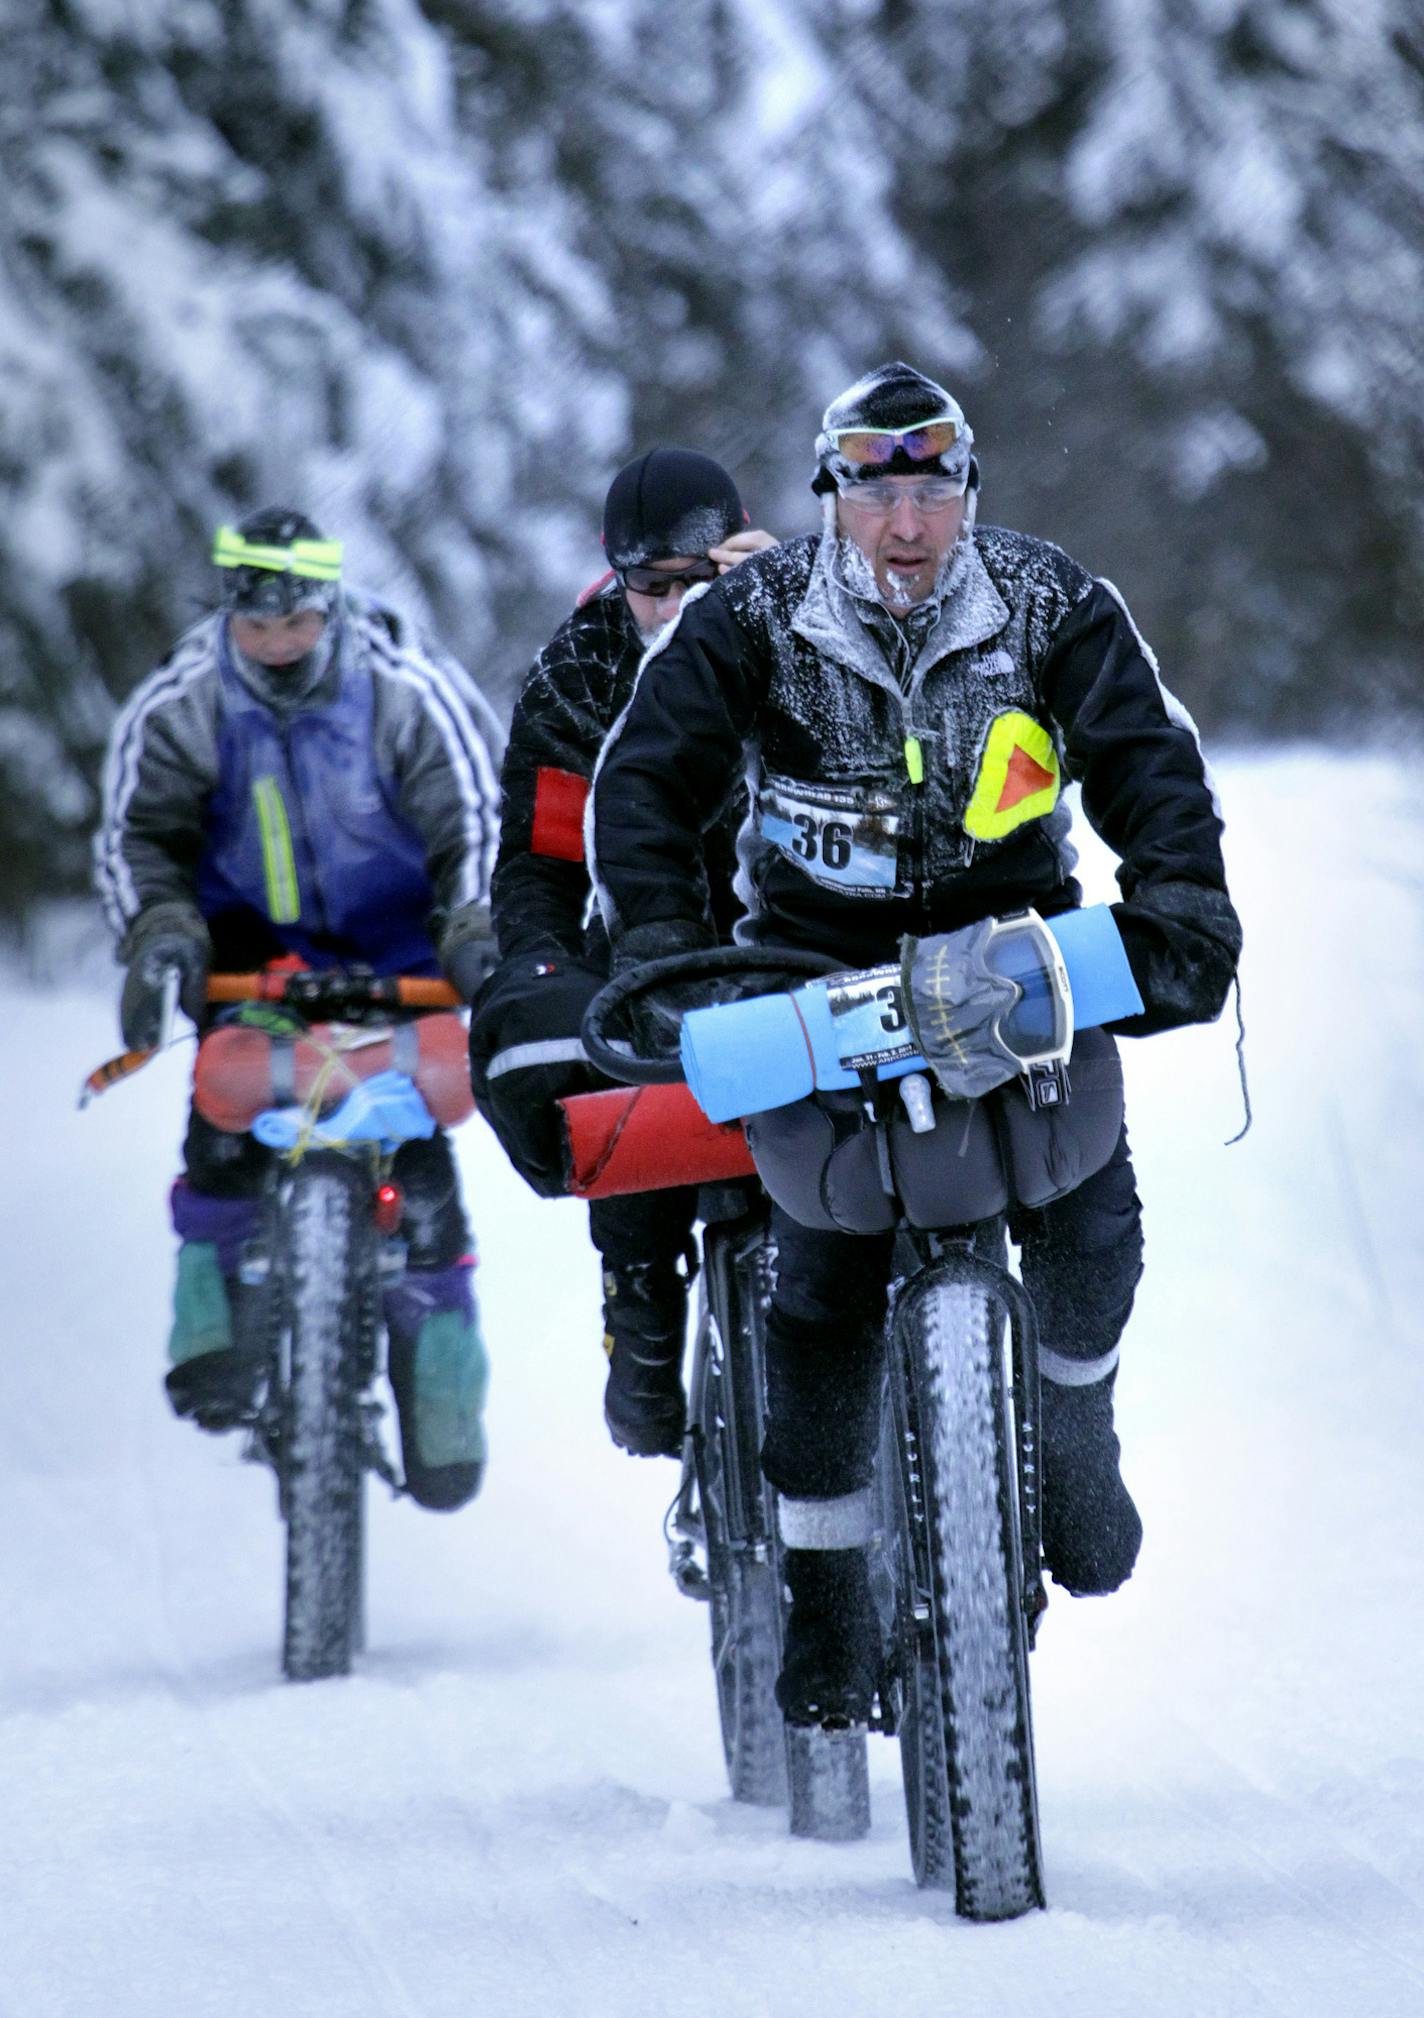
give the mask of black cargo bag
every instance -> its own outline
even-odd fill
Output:
[[[792,1218],[806,1227],[866,1234],[884,1231],[902,1219],[925,1230],[974,1224],[1018,1206],[1042,1206],[1072,1190],[1109,1162],[1120,1136],[1124,1113],[1121,1065],[1113,1038],[1098,1028],[1077,1034],[1068,1067],[1070,1096],[1066,1103],[1033,1107],[1021,1076],[975,1101],[955,1100],[932,1086],[934,1127],[915,1134],[893,1081],[884,1083],[878,1097],[884,1119],[872,1125],[859,1091],[821,1093],[747,1119],[748,1141],[765,1189]]]

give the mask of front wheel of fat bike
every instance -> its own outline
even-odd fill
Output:
[[[376,1318],[375,1243],[370,1222],[365,1172],[339,1156],[315,1154],[279,1179],[278,1216],[283,1246],[282,1415],[278,1451],[287,1545],[283,1665],[288,1679],[303,1681],[347,1674],[363,1632],[364,1528],[361,1394],[367,1380]]]
[[[890,1398],[881,1468],[889,1503],[901,1696],[900,1744],[912,1856],[918,1885],[954,1891],[957,1913],[974,1920],[1008,1919],[1044,1905],[1028,1680],[1029,1636],[1025,1606],[1015,1441],[1000,1305],[982,1281],[955,1279],[954,1264],[941,1261],[912,1279],[897,1302],[891,1326]]]

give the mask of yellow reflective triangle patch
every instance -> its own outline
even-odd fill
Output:
[[[997,840],[1026,822],[1049,813],[1057,802],[1062,784],[1057,751],[1048,730],[1020,709],[998,714],[991,723],[982,750],[975,787],[963,820],[965,831],[975,840]]]

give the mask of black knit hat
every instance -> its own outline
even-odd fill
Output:
[[[701,556],[749,523],[735,483],[715,460],[691,450],[665,446],[646,452],[619,471],[607,492],[603,520],[603,544],[610,564],[617,570],[675,556]]]
[[[838,488],[840,484],[897,474],[966,476],[971,484],[977,480],[977,467],[972,457],[973,433],[952,395],[941,385],[903,362],[895,361],[875,368],[839,395],[825,411],[816,443],[818,466],[811,488],[821,494]],[[907,431],[947,415],[957,419],[960,431],[951,449],[933,461],[914,460],[899,447],[887,463],[868,466],[851,463],[838,454],[832,434],[858,429]]]

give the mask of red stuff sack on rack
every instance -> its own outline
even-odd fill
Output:
[[[452,1127],[468,1119],[473,1110],[464,1022],[455,1013],[434,1013],[392,1026],[353,1031],[352,1025],[317,1025],[300,1037],[277,1036],[238,1024],[219,1027],[202,1038],[194,1068],[194,1102],[199,1113],[214,1126],[228,1132],[246,1132],[262,1110],[306,1103],[322,1073],[321,1111],[334,1107],[361,1081],[393,1068],[407,1073],[439,1126]],[[337,1039],[348,1042],[355,1034],[355,1044],[333,1056]]]

